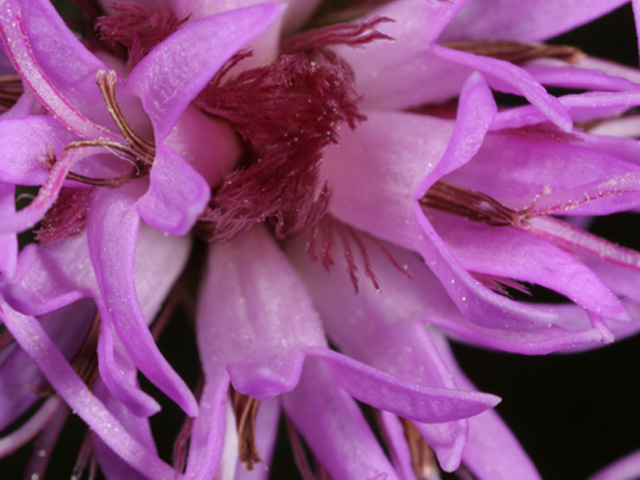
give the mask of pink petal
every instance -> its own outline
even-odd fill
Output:
[[[210,187],[199,173],[172,149],[162,143],[157,143],[156,148],[156,154],[149,178],[150,185],[147,191],[136,203],[136,209],[141,218],[158,230],[175,235],[185,235],[191,229],[209,201],[210,195]]]
[[[637,479],[640,475],[640,451],[637,451],[630,454],[610,465],[596,474],[590,477],[589,480],[632,480]]]
[[[120,339],[134,362],[146,376],[183,409],[188,415],[194,415],[197,411],[196,401],[188,387],[172,368],[159,351],[147,327],[143,312],[137,297],[134,273],[136,246],[139,224],[139,218],[134,208],[135,195],[131,190],[137,190],[137,184],[133,188],[123,187],[116,190],[98,190],[92,198],[87,220],[87,233],[91,258],[101,295],[97,300],[102,318],[108,324],[113,324]]]
[[[143,106],[154,127],[157,142],[167,137],[188,105],[211,79],[224,63],[238,50],[267,28],[269,24],[281,15],[283,8],[280,4],[271,3],[252,6],[223,13],[187,24],[155,48],[131,72],[128,79],[128,84],[132,91],[142,100]]]
[[[260,399],[265,399],[290,390],[297,384],[304,360],[303,349],[311,345],[327,346],[319,320],[301,283],[287,260],[264,227],[256,226],[248,232],[237,237],[231,242],[215,244],[210,247],[207,272],[200,293],[197,318],[198,341],[205,374],[216,375],[221,371],[228,370],[235,389],[241,393]]]

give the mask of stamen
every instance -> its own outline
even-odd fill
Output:
[[[240,459],[245,472],[253,470],[255,464],[260,463],[266,464],[262,459],[257,449],[255,434],[255,428],[256,418],[259,406],[259,401],[254,398],[239,393],[232,388],[230,390],[232,405],[235,412],[238,435],[238,447]]]
[[[469,272],[475,279],[486,287],[506,297],[512,297],[507,289],[507,287],[527,295],[531,296],[530,290],[523,284],[512,279],[492,275],[478,272],[472,272]]]
[[[231,79],[226,78],[229,70],[249,54],[245,51],[234,57],[199,95],[195,102],[204,112],[229,121],[247,144],[246,160],[241,167],[227,174],[219,188],[214,192],[210,206],[200,219],[198,231],[208,241],[225,241],[261,222],[269,222],[277,239],[290,238],[309,230],[323,217],[329,205],[330,193],[328,185],[319,186],[319,164],[324,146],[337,141],[337,133],[343,123],[352,128],[365,119],[356,106],[360,99],[353,88],[354,77],[350,66],[334,53],[321,48],[339,43],[354,46],[389,37],[373,29],[389,19],[376,18],[370,21],[353,25],[338,25],[309,32],[290,38],[283,48],[284,53],[275,64],[246,70]]]
[[[0,75],[0,112],[6,111],[13,107],[23,93],[24,89],[21,82],[21,78],[17,75]]]
[[[478,55],[491,57],[507,61],[516,64],[524,63],[541,58],[556,58],[571,63],[577,63],[585,56],[583,52],[576,47],[567,45],[552,45],[541,43],[529,43],[512,41],[496,40],[485,40],[475,41],[469,41],[453,42],[444,44],[446,47]]]
[[[436,209],[451,214],[463,217],[469,220],[494,226],[509,226],[543,238],[576,255],[586,254],[615,265],[640,271],[640,252],[622,247],[553,217],[534,213],[536,202],[545,191],[535,197],[530,206],[525,209],[517,211],[505,206],[488,195],[454,186],[438,180],[419,201],[423,207]],[[617,191],[606,195],[581,198],[579,205],[585,204],[617,193]],[[573,199],[570,205],[556,205],[552,211],[565,211],[578,205]],[[619,193],[626,193],[622,189]]]
[[[380,286],[371,264],[366,244],[356,230],[330,216],[326,216],[311,232],[306,247],[307,254],[312,262],[316,263],[319,259],[316,253],[316,247],[322,233],[320,258],[324,269],[329,273],[334,264],[333,255],[335,246],[334,233],[337,232],[343,251],[343,256],[347,265],[347,269],[355,294],[359,293],[358,269],[351,245],[351,240],[355,243],[360,254],[361,264],[364,268],[365,275],[370,281],[376,291],[380,291]],[[414,279],[409,272],[398,263],[384,246],[374,238],[366,237],[371,239],[395,268],[410,279]]]
[[[137,159],[152,166],[155,156],[155,147],[151,144],[137,135],[126,120],[119,106],[116,96],[117,73],[113,70],[108,71],[100,70],[96,74],[96,82],[105,100],[108,111],[122,134],[127,141],[138,154]]]
[[[440,477],[435,454],[434,452],[411,421],[400,417],[404,432],[409,447],[412,463],[412,467],[417,479],[418,480],[438,480]]]
[[[94,435],[92,431],[88,431],[86,434],[82,444],[74,467],[71,476],[71,480],[80,480],[87,467],[88,463],[90,468],[89,475],[90,479],[95,477],[96,464],[93,447]]]
[[[169,11],[164,10],[160,3],[155,11],[149,10],[143,6],[132,2],[114,2],[109,5],[114,14],[97,18],[95,28],[99,33],[99,39],[108,46],[115,48],[118,43],[127,49],[127,65],[130,69],[134,66],[156,46],[173,33],[187,21],[188,17],[179,19]]]

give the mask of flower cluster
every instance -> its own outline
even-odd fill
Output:
[[[29,478],[44,478],[51,450],[71,409],[90,429],[74,475],[80,476],[88,461],[110,479],[219,479],[266,478],[282,417],[303,479],[437,479],[441,470],[484,480],[539,479],[534,465],[494,410],[498,397],[477,391],[456,364],[447,340],[527,355],[594,348],[640,331],[640,254],[588,232],[593,218],[640,208],[640,120],[632,109],[640,104],[640,71],[586,55],[574,47],[544,44],[545,40],[595,19],[627,2],[620,0],[551,0],[402,0],[319,5],[315,0],[266,3],[195,0],[79,1],[75,22],[65,21],[48,0],[1,0],[0,35],[3,47],[0,80],[0,143],[0,321],[0,457],[35,439],[35,452],[27,468]],[[189,387],[155,344],[173,311],[182,300],[190,298],[201,371],[199,385]],[[157,399],[139,386],[139,373],[185,412],[185,425],[176,436],[172,464],[159,457],[148,419],[161,409]],[[563,303],[515,300],[517,291],[527,295],[532,285],[558,293]],[[518,97],[518,106],[497,106],[495,92]],[[545,87],[562,88],[563,96],[550,95]],[[615,467],[598,479],[616,479]],[[374,412],[369,423],[361,409]]]

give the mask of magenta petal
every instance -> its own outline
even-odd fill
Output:
[[[187,106],[210,80],[224,63],[236,52],[266,29],[283,12],[283,5],[276,3],[256,5],[226,12],[187,24],[155,48],[132,70],[128,78],[128,84],[132,91],[142,100],[143,106],[154,127],[157,142],[168,136]]]
[[[282,396],[282,403],[287,416],[293,423],[322,465],[333,479],[367,479],[383,473],[387,480],[398,480],[397,475],[382,450],[356,403],[346,392],[335,384],[319,360],[309,359],[305,367],[299,384],[296,389]]]
[[[93,395],[64,358],[35,318],[22,315],[12,309],[3,301],[0,305],[0,313],[6,326],[18,343],[34,360],[56,391],[76,414],[120,457],[138,471],[155,480],[174,480],[174,470],[162,461],[152,452],[128,433],[122,424],[105,408],[104,404]]]
[[[0,276],[12,277],[15,273],[18,253],[18,245],[17,236],[11,232],[6,234],[0,234],[0,251],[3,252],[0,261]],[[0,182],[0,215],[3,217],[15,214],[15,186]]]
[[[294,388],[297,383],[305,356],[303,350],[309,346],[326,346],[323,330],[304,288],[285,256],[263,226],[257,226],[231,241],[210,246],[207,273],[200,292],[197,317],[198,341],[205,375],[217,375],[227,369],[235,389],[241,393],[260,399],[268,398]]]
[[[484,0],[482,1],[468,1],[447,27],[441,37],[441,41],[464,40],[472,39],[477,40],[495,39],[525,41],[540,41],[558,35],[604,15],[627,2],[629,0],[581,0],[578,9],[574,0],[533,1],[523,2],[519,0]]]
[[[61,154],[63,148],[77,138],[55,119],[48,115],[39,115],[17,118],[3,119],[0,125],[0,142],[2,146],[3,155],[0,159],[0,181],[23,185],[41,185],[46,181],[48,174],[40,159],[44,160],[49,152]]]
[[[111,124],[100,92],[95,83],[96,71],[108,68],[85,48],[64,23],[50,2],[46,0],[8,0],[3,3],[3,14],[0,18],[0,35],[5,48],[24,83],[29,86],[41,103],[55,115],[68,128],[84,138],[115,138],[113,133],[100,125]],[[65,65],[64,74],[59,74],[61,65]]]
[[[143,312],[137,297],[134,274],[136,246],[139,224],[139,218],[134,208],[134,198],[125,186],[115,191],[98,190],[92,199],[87,219],[87,235],[89,239],[89,249],[97,281],[102,297],[101,317],[114,325],[120,339],[134,362],[146,376],[183,409],[188,415],[195,415],[197,411],[196,401],[188,387],[172,368],[159,351],[146,325]]]
[[[136,209],[138,213],[148,224],[161,231],[175,235],[185,235],[193,226],[209,200],[210,196],[210,187],[199,173],[172,149],[161,142],[156,145],[156,155],[151,169],[149,190],[136,202]]]

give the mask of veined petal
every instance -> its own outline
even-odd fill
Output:
[[[296,389],[282,397],[282,402],[285,412],[331,477],[340,479],[371,478],[382,473],[386,475],[387,480],[398,480],[394,469],[387,459],[354,400],[343,390],[335,384],[327,371],[319,360],[310,359],[305,366],[301,380]]]
[[[135,207],[141,218],[158,230],[175,235],[184,235],[189,232],[204,209],[210,197],[210,187],[200,174],[171,148],[159,142],[156,146],[156,154],[153,167],[151,168],[149,189],[136,203]]]
[[[303,350],[310,345],[326,347],[326,342],[320,322],[302,285],[286,258],[263,226],[257,226],[231,241],[210,246],[207,272],[200,294],[198,309],[198,339],[205,375],[228,370],[234,387],[238,392],[260,399],[265,399],[292,389],[297,384],[304,360]],[[279,282],[273,282],[274,276]]]
[[[188,105],[211,79],[223,64],[238,50],[266,29],[283,11],[282,4],[272,3],[252,6],[223,13],[187,24],[176,32],[155,48],[132,70],[128,78],[128,84],[132,91],[142,100],[143,106],[154,126],[156,141],[162,140],[169,134]]]
[[[190,390],[169,364],[159,351],[147,327],[143,312],[136,294],[134,271],[136,247],[139,225],[139,218],[134,208],[134,197],[130,188],[122,187],[116,191],[98,190],[92,199],[87,219],[87,234],[89,241],[89,251],[101,295],[99,304],[101,317],[106,321],[113,324],[120,339],[134,362],[147,377],[179,405],[188,415],[194,415],[197,411],[196,401]],[[132,186],[137,191],[137,185]]]
[[[563,33],[599,17],[626,3],[629,0],[584,0],[580,2],[580,8],[576,9],[576,3],[572,0],[537,1],[523,2],[516,0],[485,0],[467,2],[445,29],[440,39],[444,41],[478,39],[478,40],[495,39],[523,41],[540,41]]]
[[[57,117],[68,128],[84,138],[103,138],[113,140],[118,138],[102,125],[113,125],[99,90],[94,83],[97,70],[108,70],[107,66],[90,53],[66,26],[50,2],[46,0],[4,0],[2,6],[3,14],[0,18],[0,35],[5,48],[22,80],[34,93],[41,103]],[[58,73],[64,64],[64,74]]]
[[[129,434],[125,428],[89,390],[64,358],[35,318],[23,315],[13,310],[4,302],[0,302],[0,311],[5,325],[22,348],[33,358],[53,387],[69,406],[113,451],[134,468],[151,479],[170,480],[174,478],[174,470],[157,457],[154,453]]]

